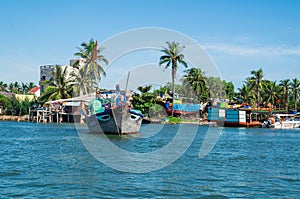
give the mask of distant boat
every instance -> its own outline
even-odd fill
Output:
[[[262,112],[256,111],[250,108],[245,108],[241,109],[235,108],[227,108],[209,107],[208,110],[208,121],[211,122],[215,123],[221,126],[228,127],[261,127],[262,120],[263,116],[266,113]]]
[[[263,121],[261,125],[264,128],[272,128],[287,129],[300,128],[300,114],[295,113],[291,114],[292,113],[288,113],[286,114],[274,114],[274,115],[270,117],[270,119]]]
[[[201,104],[194,104],[188,103],[190,104],[174,104],[174,106],[173,111],[171,107],[166,107],[166,111],[168,115],[179,116],[195,116],[200,114],[200,112],[203,112],[205,108],[207,103]]]

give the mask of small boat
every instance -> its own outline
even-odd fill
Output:
[[[85,120],[89,129],[89,132],[94,133],[115,134],[117,135],[134,134],[138,133],[142,122],[143,116],[141,113],[136,110],[127,108],[128,107],[122,106],[118,106],[120,107],[112,108],[106,108],[103,112],[99,112],[88,117]]]
[[[105,100],[99,99],[99,97],[91,100],[88,106],[90,110],[90,116],[87,116],[84,121],[88,125],[89,132],[94,133],[99,133],[120,135],[133,134],[139,133],[139,130],[142,123],[143,118],[143,114],[138,110],[131,108],[127,105],[124,105],[120,100],[120,96],[122,95],[125,100],[124,94],[119,94],[113,94],[113,96],[111,99],[106,98]],[[106,95],[109,93],[104,92],[100,93],[99,91],[98,96],[102,94]],[[116,101],[116,104],[111,103]],[[112,93],[110,91],[110,96]]]
[[[270,119],[268,119],[262,122],[261,126],[264,128],[272,128],[287,129],[300,128],[300,114],[292,114],[288,113],[286,114],[275,114],[270,117]]]

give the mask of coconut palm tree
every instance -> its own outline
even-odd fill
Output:
[[[174,112],[174,108],[173,110],[174,105],[175,91],[175,83],[176,73],[179,66],[179,64],[180,64],[187,68],[189,66],[188,65],[184,58],[184,55],[181,53],[184,48],[184,46],[179,46],[181,45],[177,42],[173,41],[174,42],[166,42],[167,46],[168,47],[162,47],[164,48],[160,51],[164,53],[160,58],[159,65],[161,65],[165,64],[165,68],[171,67],[172,71],[172,92],[173,96],[172,101],[173,106],[172,105],[172,113]]]
[[[224,87],[223,82],[219,77],[210,77],[206,78],[207,93],[209,98],[224,98],[225,95],[223,87]]]
[[[193,92],[198,99],[201,100],[201,98],[206,90],[206,86],[205,77],[203,73],[200,68],[192,68],[185,71],[187,73],[183,76],[182,81],[184,86],[186,90],[188,90],[193,91]]]
[[[278,85],[277,86],[276,81],[267,81],[269,82],[265,84],[265,94],[266,92],[264,100],[265,101],[272,104],[273,105],[277,103],[277,101],[280,97],[280,89]]]
[[[28,90],[30,90],[35,87],[36,87],[35,83],[33,82],[29,82],[28,85]]]
[[[279,84],[282,88],[282,92],[284,96],[284,101],[286,112],[288,109],[288,102],[289,92],[291,88],[291,83],[289,79],[283,79],[285,80],[280,80],[280,84]]]
[[[224,80],[223,80],[225,95],[226,93],[226,98],[230,99],[231,100],[233,99],[235,94],[234,89],[234,84],[231,82],[227,82]]]
[[[71,78],[70,84],[73,85],[74,91],[74,95],[76,96],[81,95],[85,95],[92,92],[94,89],[92,88],[96,87],[96,83],[95,79],[91,78],[88,77],[90,77],[88,73],[88,68],[86,65],[79,68],[74,68],[74,69],[70,74],[70,80]]]
[[[0,81],[0,91],[6,91],[8,86],[7,85],[7,84],[2,81]]]
[[[240,88],[238,88],[239,94],[238,93],[238,98],[239,98],[244,102],[246,102],[252,105],[255,104],[255,96],[253,91],[250,86],[249,86],[246,81],[246,83]]]
[[[54,71],[53,72],[53,78],[46,82],[45,83],[49,84],[46,88],[41,97],[40,98],[41,101],[45,102],[50,100],[65,99],[70,98],[72,93],[72,88],[68,79],[66,79],[68,75],[67,69],[68,67],[67,66],[63,68],[62,66],[56,66]]]
[[[98,48],[98,42],[92,39],[88,42],[90,43],[83,42],[81,43],[81,47],[78,47],[79,52],[77,52],[73,55],[78,56],[84,60],[83,65],[84,66],[85,66],[88,71],[89,76],[90,80],[92,78],[96,80],[97,82],[101,80],[102,75],[106,77],[106,73],[104,69],[103,64],[107,65],[108,64],[108,60],[106,59],[104,55],[101,55],[101,51],[104,49],[102,47]],[[78,60],[74,65],[74,67],[80,68],[80,60]]]
[[[294,105],[294,110],[297,110],[297,104],[299,99],[299,95],[300,83],[298,79],[296,78],[294,78],[293,80],[292,78],[291,87],[293,95]]]
[[[26,94],[28,92],[28,88],[29,88],[27,83],[23,83],[22,81],[20,89],[22,91],[19,91],[23,93],[21,94]]]
[[[262,68],[261,68],[257,70],[254,70],[250,72],[252,76],[251,77],[247,79],[252,88],[255,88],[256,94],[256,106],[258,109],[260,97],[260,93],[263,87],[263,77],[264,77]]]

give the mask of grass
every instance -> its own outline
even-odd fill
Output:
[[[167,117],[168,119],[167,123],[195,123],[199,122],[199,119],[183,118],[176,117],[170,116]]]

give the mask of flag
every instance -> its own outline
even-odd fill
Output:
[[[96,39],[95,45],[93,50],[92,61],[94,61],[98,59],[97,53],[98,51],[98,42]]]

